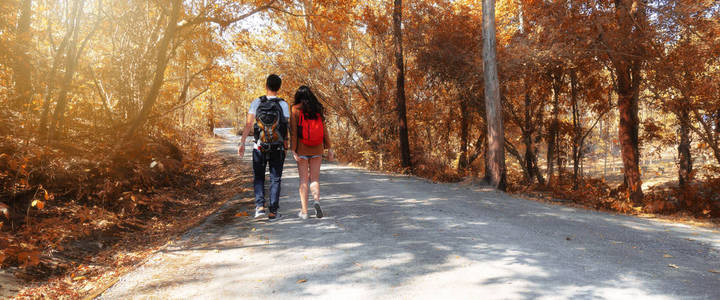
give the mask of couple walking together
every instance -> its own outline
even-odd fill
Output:
[[[283,82],[278,75],[270,74],[266,81],[266,95],[255,99],[250,106],[238,150],[240,157],[245,155],[245,142],[252,127],[255,141],[253,145],[253,161],[255,204],[255,219],[267,216],[270,221],[279,220],[282,216],[278,211],[283,167],[287,149],[291,150],[298,167],[300,183],[299,190],[301,202],[301,210],[298,215],[301,219],[308,219],[308,189],[313,197],[313,206],[317,218],[323,218],[323,213],[319,201],[319,176],[323,151],[328,148],[328,160],[334,160],[334,155],[325,122],[324,109],[308,86],[301,86],[295,93],[292,108],[281,98],[276,96]],[[270,171],[269,203],[266,212],[265,189],[265,171],[268,166]]]

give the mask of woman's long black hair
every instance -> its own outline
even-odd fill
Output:
[[[299,87],[295,94],[294,99],[295,99],[294,104],[296,105],[302,103],[302,108],[305,118],[310,119],[316,119],[318,113],[324,121],[324,108],[312,92],[308,86],[302,85],[304,86]]]

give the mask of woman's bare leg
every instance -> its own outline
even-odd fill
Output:
[[[298,159],[297,162],[299,174],[300,183],[299,187],[299,191],[301,202],[301,211],[303,214],[307,214],[308,200],[308,194],[309,170],[309,163],[307,159]]]
[[[322,157],[318,157],[310,159],[309,164],[309,170],[310,190],[312,194],[314,201],[319,201],[320,197],[319,181],[319,177],[320,169],[322,161]]]

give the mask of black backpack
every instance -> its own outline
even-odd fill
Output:
[[[256,121],[254,127],[254,132],[255,142],[260,145],[262,151],[275,150],[281,150],[283,146],[284,142],[287,138],[287,130],[288,122],[284,115],[280,102],[285,100],[278,98],[269,99],[265,96],[261,96],[259,104],[255,113]]]

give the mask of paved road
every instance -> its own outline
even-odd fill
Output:
[[[720,270],[720,235],[718,231],[631,217],[542,204],[483,189],[456,184],[436,184],[413,177],[385,175],[360,169],[331,164],[323,165],[321,180],[325,219],[298,220],[297,171],[289,159],[283,179],[281,210],[288,217],[276,223],[237,218],[228,223],[218,222],[219,214],[188,233],[175,246],[158,253],[144,265],[126,276],[103,295],[103,299],[139,298],[144,299],[220,299],[243,298],[257,299],[278,298],[374,299],[460,298],[483,299],[571,298],[590,299],[720,299],[720,275],[709,270]],[[237,139],[222,131],[230,139],[223,152],[232,155]],[[237,201],[231,201],[225,209],[240,205]]]

